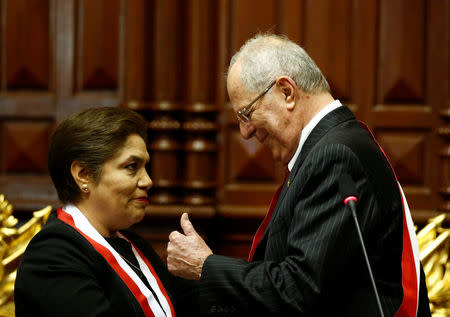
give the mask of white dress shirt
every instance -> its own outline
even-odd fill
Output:
[[[298,147],[294,155],[288,163],[288,168],[290,172],[294,165],[296,160],[300,153],[304,143],[314,128],[324,116],[342,105],[339,100],[335,100],[326,106],[316,114],[304,128],[301,132],[301,135]]]

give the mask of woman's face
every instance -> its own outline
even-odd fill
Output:
[[[152,181],[146,171],[146,165],[149,161],[149,157],[144,140],[138,134],[133,134],[128,136],[123,146],[117,154],[111,159],[104,163],[98,184],[90,185],[89,203],[91,208],[94,212],[98,221],[111,233],[128,227],[142,220],[145,214],[145,209],[148,204],[148,197],[147,193],[152,185]]]

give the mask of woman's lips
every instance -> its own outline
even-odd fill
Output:
[[[141,198],[136,198],[135,200],[142,203],[149,204],[148,198],[146,197],[139,197]]]

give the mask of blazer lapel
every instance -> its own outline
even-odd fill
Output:
[[[291,184],[296,178],[296,176],[302,164],[315,144],[331,129],[337,125],[345,121],[356,119],[351,110],[345,105],[334,110],[321,119],[314,129],[313,129],[303,145],[300,153],[289,175],[284,184],[270,221],[268,226],[255,251],[253,259],[259,258],[258,253],[265,249],[269,232],[274,219],[279,211],[280,206],[290,187],[286,184]]]

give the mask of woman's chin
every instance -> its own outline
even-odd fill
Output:
[[[135,220],[134,223],[138,223],[142,221],[144,219],[145,215],[145,208],[142,208],[137,211],[135,216],[134,219]]]
[[[144,219],[146,212],[145,213],[145,208],[136,208],[131,212],[133,213],[128,213],[127,222],[128,226],[127,227],[122,229],[126,229],[140,222]]]

